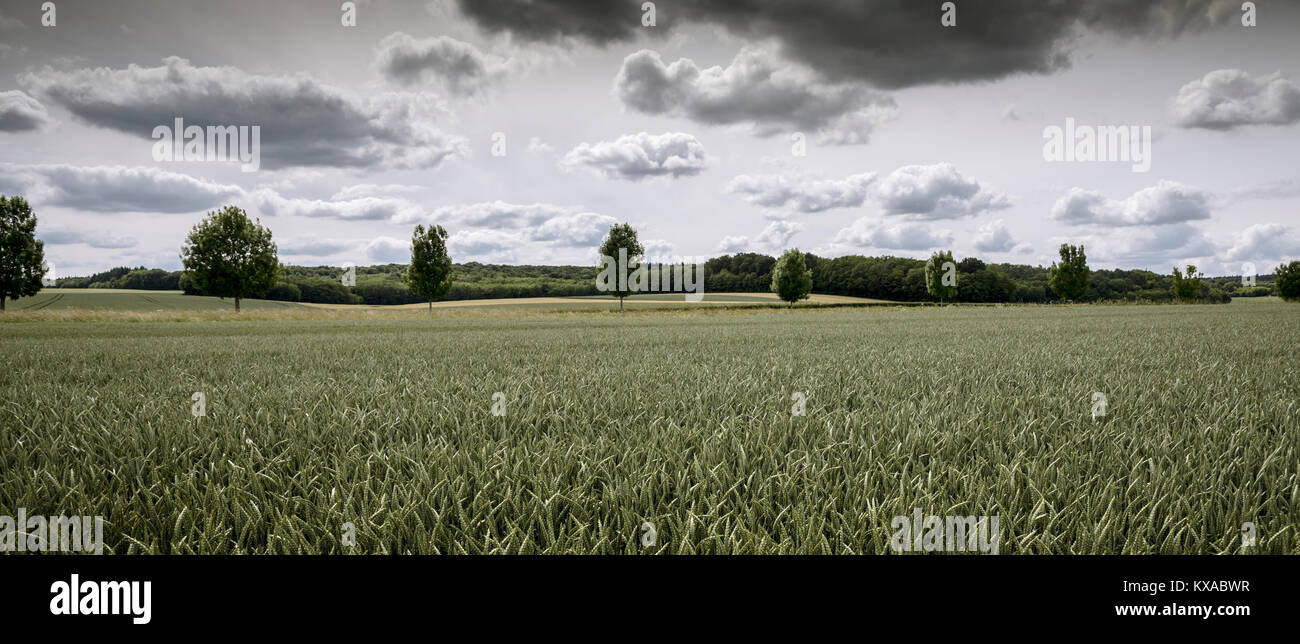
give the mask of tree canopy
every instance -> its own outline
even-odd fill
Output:
[[[240,299],[262,296],[275,285],[279,269],[276,247],[270,230],[249,219],[245,211],[235,206],[226,206],[220,210],[209,212],[205,219],[194,226],[185,241],[181,254],[185,274],[196,288],[208,295],[234,299],[236,311],[240,310]]]
[[[1203,276],[1194,265],[1188,264],[1185,273],[1175,266],[1172,272],[1171,292],[1176,299],[1183,302],[1191,302],[1197,300],[1200,294],[1201,280]]]
[[[1075,246],[1067,244],[1062,244],[1059,249],[1060,263],[1053,263],[1048,272],[1048,282],[1053,291],[1068,301],[1074,301],[1079,299],[1088,292],[1090,271],[1087,262],[1083,245]]]
[[[1275,273],[1276,288],[1279,296],[1288,301],[1300,301],[1300,260],[1277,266]]]
[[[602,272],[596,277],[598,281],[603,279],[605,284],[612,284],[614,288],[609,288],[604,292],[619,298],[620,313],[623,309],[623,299],[634,292],[620,283],[619,275],[630,273],[639,265],[644,254],[644,248],[638,239],[637,232],[627,223],[613,225],[600,247]],[[620,259],[626,257],[626,265],[619,266]],[[611,259],[613,263],[613,274],[609,275]],[[632,281],[629,275],[628,282]],[[620,250],[625,251],[621,255]]]
[[[0,197],[0,311],[5,310],[5,300],[36,295],[41,289],[45,270],[43,242],[35,238],[37,218],[23,197]]]
[[[412,291],[426,299],[431,311],[433,301],[446,295],[452,286],[452,261],[447,251],[446,242],[448,235],[441,225],[432,225],[427,229],[418,224],[413,233],[411,249],[411,262],[407,271],[406,280]]]
[[[957,265],[954,260],[951,251],[940,251],[932,254],[925,265],[924,270],[926,289],[931,296],[938,298],[941,302],[946,299],[951,300],[956,298],[958,291]]]
[[[811,274],[807,267],[805,254],[796,249],[791,249],[784,252],[776,262],[772,272],[771,290],[791,306],[796,302],[810,296],[813,283]]]

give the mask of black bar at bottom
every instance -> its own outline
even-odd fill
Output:
[[[468,616],[500,615],[508,623],[532,615],[579,621],[612,609],[668,621],[686,613],[761,628],[760,620],[816,619],[819,627],[842,620],[860,625],[911,622],[943,629],[947,639],[961,623],[1012,626],[1040,623],[1103,628],[1116,631],[1162,629],[1202,631],[1293,625],[1300,558],[1293,556],[964,556],[764,557],[502,557],[128,556],[10,555],[0,557],[0,605],[15,622],[63,633],[66,627],[159,634],[192,632],[196,625],[210,624],[224,628],[260,624],[327,629],[343,626],[428,628],[431,618],[447,624]],[[141,624],[143,599],[118,614],[52,614],[63,581],[70,591],[75,573],[81,602],[89,590],[105,591],[101,582],[150,582],[148,622]]]

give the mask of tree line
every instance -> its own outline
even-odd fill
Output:
[[[858,255],[824,258],[811,253],[803,253],[815,292],[896,301],[940,301],[987,303],[1047,303],[1065,301],[1090,302],[1158,302],[1189,301],[1220,302],[1233,297],[1285,295],[1277,289],[1274,275],[1257,275],[1254,286],[1243,286],[1241,276],[1206,277],[1192,266],[1194,276],[1176,294],[1174,275],[1139,269],[1108,269],[1062,272],[1061,266],[1068,265],[1058,262],[1059,280],[1074,274],[1083,291],[1068,291],[1063,281],[1055,290],[1051,283],[1051,267],[1003,263],[988,263],[974,256],[955,261],[950,251],[941,251],[932,271],[942,288],[942,263],[953,262],[956,280],[951,294],[927,287],[927,260],[888,256],[868,257]],[[769,292],[777,259],[765,254],[743,253],[712,258],[705,264],[705,289],[714,292]]]
[[[283,266],[278,283],[265,294],[265,299],[300,302],[385,305],[425,302],[404,283],[406,263],[356,267],[356,285],[348,287],[341,282],[339,266]],[[599,295],[593,284],[598,269],[582,266],[502,265],[470,262],[453,264],[453,284],[444,300]],[[902,301],[925,301],[931,299],[925,285],[924,261],[909,258],[846,256],[830,259],[807,253],[804,259],[819,293]],[[1010,264],[986,264],[976,257],[955,262],[961,287],[953,301],[1050,303],[1063,300],[1048,284],[1048,268]],[[1137,301],[1164,302],[1175,301],[1173,276],[1144,270],[1092,270],[1086,291],[1074,301]],[[705,285],[708,292],[769,292],[776,258],[766,254],[744,253],[710,258],[705,265]],[[57,287],[153,290],[181,290],[192,295],[204,294],[179,270],[118,267],[88,276],[58,278]],[[1255,286],[1244,286],[1240,277],[1202,277],[1197,290],[1206,289],[1206,300],[1214,290],[1233,298],[1277,295],[1274,275],[1260,275]]]
[[[407,264],[383,264],[356,267],[356,285],[345,287],[340,278],[343,269],[337,266],[310,266],[282,265],[276,285],[266,292],[264,299],[286,301],[347,304],[352,303],[377,305],[423,303],[425,299],[411,291],[404,280]],[[577,266],[503,265],[469,262],[453,264],[453,284],[445,299],[454,300],[529,297],[595,295],[594,268]],[[142,267],[117,267],[88,276],[61,277],[55,281],[58,288],[92,288],[183,291],[191,296],[204,294],[182,270],[172,271]]]
[[[704,262],[704,287],[707,292],[775,292],[790,304],[805,298],[812,292],[899,301],[1046,303],[1064,301],[1226,302],[1232,298],[1277,295],[1290,300],[1300,299],[1300,260],[1279,266],[1273,275],[1258,276],[1248,287],[1240,277],[1207,277],[1194,266],[1176,267],[1167,275],[1144,270],[1089,270],[1083,246],[1061,245],[1060,260],[1047,267],[985,262],[973,256],[956,260],[950,251],[935,252],[927,261],[892,256],[870,257],[855,255],[827,258],[791,249],[776,257],[758,253],[728,254]],[[412,263],[354,267],[350,284],[339,267],[281,265],[271,232],[235,206],[211,212],[188,233],[181,250],[183,271],[120,267],[85,277],[57,279],[58,287],[169,290],[234,299],[259,298],[299,302],[388,305],[465,299],[596,295],[597,266],[516,266],[452,262],[446,247],[447,232],[440,226],[417,226],[412,234]],[[36,217],[22,197],[0,198],[0,311],[5,299],[34,295],[40,289],[45,271],[42,242],[35,238]],[[603,242],[599,252],[615,255],[621,247],[634,259],[645,253],[630,225],[617,223]],[[621,299],[632,293],[609,293]]]

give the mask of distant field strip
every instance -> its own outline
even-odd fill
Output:
[[[618,309],[618,299],[606,295],[594,296],[515,298],[446,301],[434,303],[434,307],[496,306],[550,306],[565,305],[589,308]],[[773,293],[706,293],[702,302],[692,303],[685,300],[682,294],[639,294],[624,299],[625,306],[652,306],[702,304],[785,304]],[[887,301],[845,296],[815,294],[801,303],[820,304],[883,303]],[[427,302],[382,308],[418,309],[428,307]],[[312,306],[343,307],[352,305],[310,305]]]
[[[298,303],[248,299],[242,301],[243,313],[236,315],[233,300],[185,295],[179,291],[156,291],[101,289],[46,289],[36,296],[8,302],[8,315],[0,317],[0,323],[32,321],[179,321],[236,319],[243,320],[368,318],[391,317],[406,318],[428,310],[428,303],[389,306]],[[460,311],[464,309],[495,309],[489,315],[535,315],[553,313],[618,311],[618,300],[608,296],[550,297],[444,301],[434,303],[433,308],[438,315],[478,315],[479,311]],[[755,306],[784,306],[779,299],[771,293],[718,294],[706,293],[704,301],[699,303],[684,302],[682,294],[635,295],[624,300],[626,308],[636,310]],[[884,305],[892,303],[864,298],[816,294],[799,305],[804,306]]]
[[[5,367],[0,373],[0,515],[22,506],[31,515],[104,515],[106,551],[117,553],[888,553],[892,518],[911,514],[1000,516],[1001,553],[1300,553],[1300,308],[1274,301],[1246,305],[867,308],[531,315],[417,315],[394,318],[102,323],[17,322],[0,325]],[[655,524],[658,542],[647,548],[638,540],[643,521]],[[1257,525],[1257,545],[1243,549],[1242,527]],[[806,417],[792,414],[794,392],[806,393]],[[206,395],[205,417],[191,415],[195,391]],[[1094,393],[1107,397],[1106,415],[1093,419]],[[344,545],[343,524],[356,527],[356,546]]]
[[[146,312],[153,311],[173,312],[178,311],[205,311],[234,310],[234,303],[232,299],[223,300],[212,297],[186,296],[180,291],[158,291],[103,289],[46,289],[32,297],[7,302],[7,310],[14,312],[49,310],[114,311]],[[241,304],[250,309],[275,310],[301,307],[297,303],[257,300],[243,300]]]

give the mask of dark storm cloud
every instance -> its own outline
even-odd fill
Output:
[[[21,91],[14,90],[0,92],[0,131],[7,132],[15,132],[35,130],[45,125],[49,120],[48,113],[42,104]]]
[[[414,85],[425,80],[437,81],[450,94],[461,96],[480,94],[504,75],[506,70],[504,62],[482,52],[469,43],[444,36],[419,39],[398,31],[382,39],[376,49],[376,65],[384,76],[403,85]]]
[[[171,126],[177,117],[195,126],[258,125],[261,129],[261,157],[266,167],[303,166],[424,168],[437,166],[444,160],[464,153],[464,141],[433,129],[428,116],[441,110],[434,97],[422,94],[388,92],[364,98],[320,82],[304,74],[258,75],[233,67],[201,67],[175,56],[164,59],[161,66],[151,67],[56,69],[50,67],[19,75],[19,82],[44,101],[60,106],[90,124],[148,138],[157,126]]]
[[[800,65],[787,63],[771,52],[761,48],[745,47],[728,66],[701,67],[687,57],[667,64],[656,51],[642,50],[627,57],[615,79],[615,93],[627,108],[643,113],[684,117],[703,124],[722,125],[746,125],[755,135],[766,137],[794,131],[810,131],[817,141],[828,144],[864,144],[876,127],[894,117],[895,105],[892,100],[857,83],[825,83],[817,72]]]
[[[499,1],[463,0],[457,3],[461,12],[490,32],[508,31],[527,40],[551,41],[572,37],[598,43],[605,43],[629,38],[635,29],[642,28],[639,3],[613,0],[549,0],[543,3],[530,0],[505,0]]]
[[[1081,28],[1133,37],[1172,37],[1222,21],[1239,11],[1239,4],[1222,0],[1102,0],[1067,2],[1060,0],[1001,0],[993,2],[958,2],[956,27],[940,25],[940,3],[899,0],[816,2],[808,0],[700,0],[696,2],[657,2],[658,30],[693,22],[717,25],[747,40],[773,38],[783,43],[785,55],[810,65],[832,80],[861,80],[886,89],[926,84],[991,80],[1017,73],[1047,73],[1069,66],[1068,44]],[[498,0],[491,2],[459,2],[462,13],[490,32],[508,31],[523,39],[552,41],[570,37],[601,44],[628,39],[643,29],[639,4],[622,0],[538,2],[530,0]]]

